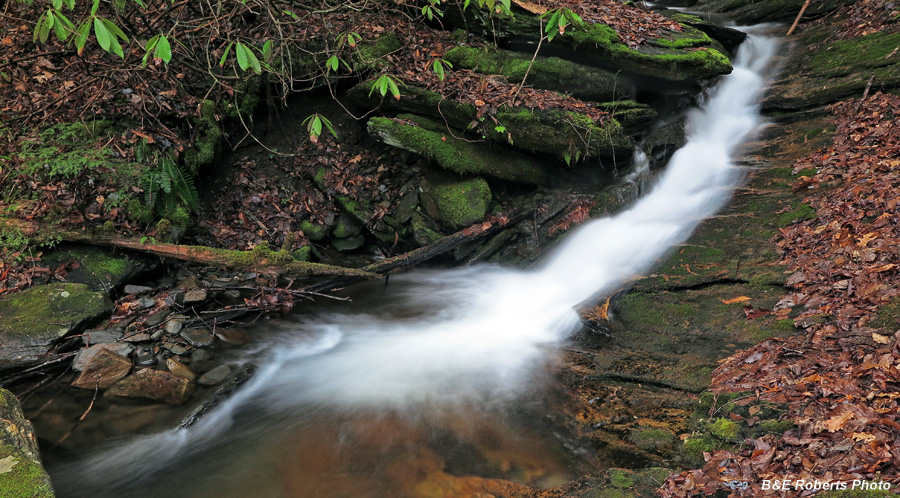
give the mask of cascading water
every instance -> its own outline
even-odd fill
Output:
[[[295,325],[290,337],[272,346],[270,357],[248,385],[191,428],[136,439],[85,460],[52,471],[60,496],[163,496],[167,493],[140,491],[135,469],[142,475],[168,475],[187,463],[216,467],[220,462],[209,455],[237,450],[230,441],[252,438],[247,426],[265,424],[298,425],[328,414],[392,413],[419,416],[452,412],[456,406],[472,407],[516,396],[528,387],[536,369],[579,324],[573,307],[647,269],[665,250],[685,239],[702,219],[714,213],[726,201],[742,175],[730,160],[737,147],[761,124],[756,103],[765,83],[765,71],[777,42],[751,35],[736,58],[733,73],[722,79],[704,106],[688,117],[688,143],[674,154],[658,183],[632,208],[615,216],[588,222],[569,237],[539,269],[524,272],[488,267],[420,273],[403,277],[402,295],[389,304],[397,316],[327,315]],[[172,496],[215,496],[222,488],[189,490],[180,485]],[[411,318],[405,309],[416,310]]]

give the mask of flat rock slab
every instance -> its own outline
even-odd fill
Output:
[[[91,363],[96,355],[102,350],[111,351],[119,355],[127,357],[134,349],[134,346],[128,343],[115,342],[98,344],[83,349],[76,354],[72,366],[73,370],[78,371],[84,371]]]
[[[117,396],[147,398],[168,403],[174,405],[180,405],[189,399],[193,391],[193,386],[188,380],[163,371],[150,369],[142,369],[116,383],[106,391],[106,396]]]
[[[130,372],[132,366],[131,362],[128,358],[107,349],[99,349],[93,356],[90,362],[81,374],[70,384],[74,387],[88,389],[106,389],[122,379]]]
[[[54,494],[49,477],[42,467],[38,451],[38,447],[31,423],[24,418],[18,401],[12,393],[0,388],[0,496],[15,498],[52,498]]]
[[[66,276],[67,282],[87,284],[91,290],[107,292],[122,285],[128,281],[143,273],[156,267],[159,262],[155,259],[139,254],[131,254],[98,247],[73,244],[62,244],[47,255],[43,256],[42,261],[44,265],[54,268],[73,261],[77,267],[69,270]]]
[[[87,285],[74,283],[55,283],[30,288],[20,293],[0,297],[0,369],[29,363],[48,350],[51,344],[59,338],[82,327],[87,323],[111,311],[113,304],[105,293],[91,291]]]

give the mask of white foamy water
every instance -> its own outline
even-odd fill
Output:
[[[538,269],[524,272],[486,266],[439,272],[423,272],[403,277],[403,295],[391,306],[417,310],[412,318],[391,318],[363,315],[328,315],[296,325],[296,339],[279,342],[262,368],[247,386],[193,427],[137,440],[81,463],[68,473],[89,480],[94,476],[126,475],[123,467],[144,468],[177,453],[189,453],[209,444],[218,444],[232,434],[232,418],[264,406],[279,416],[320,407],[341,412],[385,409],[398,410],[451,407],[458,402],[469,403],[515,395],[528,386],[534,372],[579,325],[573,306],[604,292],[610,291],[635,274],[640,274],[673,245],[682,242],[704,217],[710,216],[725,203],[742,176],[731,160],[736,148],[761,124],[757,103],[766,81],[765,71],[777,45],[774,40],[753,36],[741,47],[732,72],[711,93],[707,102],[688,117],[688,143],[674,154],[660,179],[641,200],[628,210],[608,218],[590,221],[570,235]]]

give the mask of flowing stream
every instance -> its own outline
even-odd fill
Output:
[[[551,486],[567,479],[563,456],[540,464],[534,463],[546,442],[517,423],[508,407],[526,403],[558,347],[580,324],[573,307],[644,271],[673,245],[683,241],[703,218],[711,215],[725,203],[743,175],[731,160],[736,148],[761,124],[757,103],[766,81],[766,72],[777,42],[752,34],[739,50],[733,73],[723,78],[705,103],[688,117],[688,143],[674,154],[658,182],[630,209],[612,217],[592,221],[577,229],[538,269],[517,272],[487,265],[459,270],[422,272],[401,277],[390,299],[379,304],[379,314],[326,314],[278,325],[265,360],[251,381],[194,426],[122,442],[86,459],[51,470],[59,496],[275,496],[374,497],[427,496],[455,454],[465,461],[467,449],[461,440],[476,440],[498,452],[508,451],[516,456],[484,463],[482,473],[537,486]],[[443,455],[416,446],[422,439],[450,449]],[[457,480],[452,486],[470,485]]]

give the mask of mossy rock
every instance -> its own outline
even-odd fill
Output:
[[[492,150],[484,144],[471,143],[467,141],[454,138],[450,133],[440,133],[429,130],[426,126],[385,118],[371,118],[368,124],[369,133],[378,140],[390,145],[417,153],[450,171],[460,174],[483,174],[506,180],[535,184],[543,183],[549,179],[549,175],[539,163],[521,154],[511,151]],[[428,121],[423,118],[419,118],[424,123]]]
[[[419,246],[425,246],[435,242],[443,237],[435,221],[425,215],[421,211],[416,211],[411,218],[411,222],[412,234],[415,241]]]
[[[350,252],[361,248],[365,243],[365,236],[360,234],[354,236],[350,236],[345,238],[338,238],[332,239],[331,244],[334,248],[340,252]]]
[[[350,96],[359,106],[378,107],[398,113],[410,113],[420,116],[430,116],[442,123],[438,129],[417,118],[421,132],[441,130],[437,137],[429,136],[430,140],[446,138],[446,143],[459,142],[473,151],[487,150],[492,160],[496,155],[502,155],[508,165],[476,166],[486,174],[503,179],[531,183],[540,183],[543,167],[524,156],[513,154],[509,147],[549,154],[561,159],[597,157],[630,157],[635,143],[625,132],[618,120],[606,118],[596,121],[584,114],[558,109],[536,110],[502,107],[493,115],[497,123],[479,116],[474,106],[446,98],[435,92],[411,86],[404,87],[405,98],[400,100],[376,98],[368,95],[373,82],[366,82],[350,92]],[[465,141],[452,140],[454,136],[447,129],[447,125],[458,130],[471,130],[474,122],[475,132],[494,143],[490,148]],[[375,127],[399,133],[399,125],[386,125],[383,118],[373,118],[369,123],[370,134]],[[476,167],[460,165],[457,169],[473,172]],[[397,143],[410,142],[399,137],[392,140]],[[461,132],[453,132],[459,137]]]
[[[698,80],[731,73],[732,67],[728,57],[710,46],[711,40],[707,34],[691,26],[684,26],[682,33],[671,33],[657,40],[657,46],[645,45],[633,48],[625,44],[611,27],[603,23],[591,24],[583,21],[572,23],[565,33],[557,36],[553,43],[558,51],[566,52],[562,57],[615,72],[620,70],[644,77],[678,83],[692,83]],[[501,37],[516,42],[536,42],[543,31],[541,21],[538,16],[517,8],[512,15],[496,15],[486,16],[477,9],[468,9],[460,15],[452,9],[447,9],[444,19],[447,23],[464,26],[470,31],[480,31],[486,38]]]
[[[358,66],[365,69],[374,68],[384,65],[380,60],[390,53],[402,48],[402,43],[398,37],[392,33],[384,33],[373,42],[367,43],[360,43],[357,48],[355,58]]]
[[[54,283],[30,288],[20,293],[6,295],[0,298],[0,342],[3,346],[0,350],[0,368],[11,367],[20,364],[26,364],[47,351],[53,342],[71,332],[79,330],[92,321],[110,312],[113,306],[106,293],[94,292],[85,284],[73,283]]]
[[[453,229],[459,229],[483,220],[488,208],[491,198],[490,188],[485,180],[479,177],[457,177],[447,174],[431,174],[423,186],[422,201],[423,205],[431,216],[437,221]]]
[[[54,496],[53,489],[49,478],[41,463],[36,440],[31,423],[24,418],[18,401],[14,395],[5,389],[0,388],[0,498],[46,498]]]
[[[111,250],[97,247],[72,244],[66,244],[58,247],[43,256],[41,261],[48,267],[55,268],[69,261],[77,261],[78,267],[68,271],[65,279],[69,282],[86,284],[93,291],[109,291],[127,283],[137,276],[156,267],[158,263],[156,259],[124,252],[115,252]]]
[[[362,233],[363,228],[356,219],[346,214],[341,214],[336,220],[332,234],[335,237],[340,239],[356,237]]]
[[[576,98],[595,101],[607,101],[632,97],[635,92],[634,86],[625,78],[614,73],[597,68],[576,63],[555,57],[538,57],[531,64],[531,57],[497,49],[489,46],[477,47],[458,46],[444,54],[444,59],[452,63],[455,69],[469,69],[486,75],[502,75],[512,83],[519,84],[527,75],[526,84],[535,87],[570,94]]]
[[[765,111],[797,111],[830,104],[848,97],[861,95],[871,80],[871,88],[886,91],[900,88],[900,38],[900,34],[883,31],[852,39],[829,42],[815,51],[800,51],[787,63],[795,68],[777,80],[762,103]],[[815,38],[819,32],[805,33],[806,40]]]
[[[300,229],[309,240],[315,242],[322,240],[329,234],[331,227],[327,225],[316,223],[309,220],[302,220],[300,223]]]

